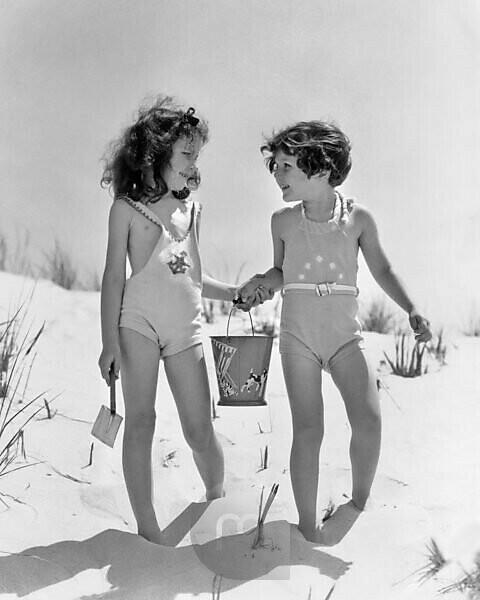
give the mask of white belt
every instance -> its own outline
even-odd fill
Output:
[[[359,292],[358,288],[356,286],[346,285],[335,283],[327,283],[327,282],[315,284],[311,283],[293,283],[285,284],[282,289],[282,295],[289,291],[314,291],[318,296],[339,295],[350,295],[357,296]]]

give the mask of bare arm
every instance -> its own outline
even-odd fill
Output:
[[[207,275],[202,275],[202,281],[203,285],[202,290],[202,296],[208,298],[229,301],[233,301],[237,291],[237,287],[215,279]]]
[[[281,228],[280,225],[281,215],[278,213],[273,213],[271,221],[271,228],[273,247],[273,266],[264,273],[256,274],[239,287],[238,292],[243,301],[238,306],[247,311],[253,306],[267,299],[271,299],[276,291],[282,287],[283,283],[283,273],[282,269],[284,254],[284,243],[280,233]]]
[[[265,277],[270,288],[275,291],[279,290],[283,285],[283,272],[284,250],[284,242],[281,236],[281,229],[280,225],[281,215],[277,213],[272,215],[271,224],[271,229],[273,248],[273,267],[265,273]]]
[[[119,331],[118,325],[126,275],[125,270],[129,225],[129,214],[127,205],[118,200],[113,203],[110,213],[106,262],[102,281],[101,302],[101,324],[103,348],[99,360],[99,365],[103,379],[109,382],[109,372],[112,367],[117,377],[120,367]]]
[[[361,230],[359,238],[359,245],[365,258],[368,267],[374,278],[380,286],[408,315],[410,323],[415,332],[418,341],[428,341],[431,337],[428,320],[420,315],[403,283],[393,269],[380,243],[377,226],[371,213],[362,207],[357,207],[356,214]]]

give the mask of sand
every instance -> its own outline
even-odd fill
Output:
[[[278,352],[278,340],[274,342],[267,389],[268,407],[217,407],[214,424],[225,454],[227,497],[206,504],[202,484],[181,431],[173,400],[161,370],[157,399],[157,425],[153,451],[156,511],[172,547],[159,547],[137,536],[121,470],[121,429],[113,450],[95,441],[90,467],[91,428],[101,403],[108,403],[108,390],[99,375],[97,361],[100,350],[99,294],[94,292],[68,292],[45,280],[36,283],[27,318],[33,331],[45,321],[29,386],[30,397],[45,390],[48,399],[60,394],[52,404],[55,416],[47,420],[45,410],[25,430],[26,461],[20,457],[15,466],[31,465],[0,478],[0,599],[162,600],[215,598],[212,590],[220,588],[223,599],[434,600],[439,588],[452,582],[480,549],[480,393],[476,369],[480,363],[480,339],[451,333],[448,339],[447,364],[441,368],[432,360],[429,374],[411,380],[393,376],[380,364],[384,351],[392,352],[393,336],[365,333],[367,352],[388,391],[380,391],[384,426],[382,451],[370,509],[360,514],[345,509],[351,484],[348,453],[349,429],[342,401],[328,374],[324,379],[326,430],[321,456],[319,511],[333,501],[337,509],[325,525],[329,546],[307,543],[295,527],[297,517],[288,472],[291,429],[289,412]],[[34,286],[32,280],[0,272],[0,323],[11,307]],[[426,548],[432,536],[451,563],[434,578],[421,585],[418,572],[426,563]],[[252,550],[258,503],[263,486],[266,496],[273,483],[279,483],[279,490],[266,519],[263,545]],[[218,316],[214,324],[204,325],[205,347],[214,399],[219,399],[208,335],[225,334],[226,318]],[[249,332],[245,314],[233,318],[233,333]],[[266,445],[269,450],[268,469],[260,469],[260,455]],[[118,385],[119,413],[124,413],[121,391]],[[465,598],[456,592],[446,597]]]

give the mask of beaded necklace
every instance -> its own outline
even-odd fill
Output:
[[[122,199],[140,213],[147,219],[165,231],[173,242],[180,243],[186,240],[190,234],[193,225],[194,217],[194,205],[192,205],[191,218],[189,226],[185,234],[179,237],[174,235],[163,223],[159,218],[152,210],[137,202],[125,195],[117,196],[118,199]]]

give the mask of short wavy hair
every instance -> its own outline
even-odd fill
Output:
[[[112,142],[103,158],[104,168],[100,184],[111,189],[115,197],[126,195],[137,201],[156,201],[169,191],[160,173],[170,160],[174,143],[181,137],[191,138],[198,135],[204,145],[208,140],[208,123],[196,115],[193,119],[188,117],[192,112],[179,105],[171,96],[160,95],[155,98],[153,102],[140,108],[135,123],[126,128],[120,137]],[[153,189],[144,183],[144,172],[152,166],[157,188]]]
[[[297,157],[297,166],[309,177],[330,171],[329,184],[334,187],[343,183],[351,169],[351,145],[347,136],[334,123],[323,121],[316,120],[299,122],[280,131],[267,138],[261,147],[261,151],[265,156],[266,165],[270,172],[274,172],[275,162],[275,155],[282,150],[285,154]]]

